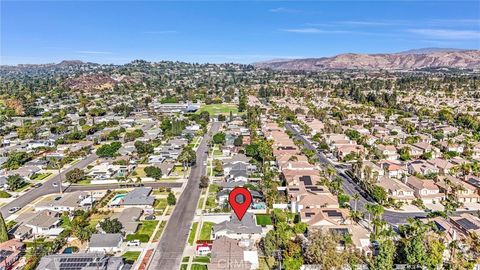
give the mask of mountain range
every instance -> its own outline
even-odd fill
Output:
[[[310,71],[333,70],[349,69],[368,70],[411,70],[431,68],[447,68],[470,69],[480,69],[480,50],[445,49],[439,48],[425,48],[406,51],[398,53],[382,54],[360,54],[350,53],[342,54],[331,57],[296,59],[280,59],[254,63],[253,65],[258,68],[263,68],[277,70],[299,70]]]

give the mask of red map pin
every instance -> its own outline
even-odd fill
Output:
[[[248,209],[252,201],[252,197],[251,194],[247,188],[243,187],[236,187],[230,192],[229,197],[229,203],[234,211],[239,221],[241,221],[244,215]]]

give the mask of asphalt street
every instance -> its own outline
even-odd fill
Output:
[[[178,201],[170,218],[163,234],[156,248],[148,268],[153,270],[162,269],[178,269],[180,265],[192,222],[194,217],[201,191],[199,187],[200,176],[205,175],[206,169],[205,163],[207,159],[208,144],[212,135],[216,133],[221,125],[221,122],[213,122],[209,132],[205,135],[197,150],[197,156],[196,163],[192,168],[187,184]]]
[[[320,152],[312,145],[310,141],[305,138],[300,132],[293,127],[291,123],[285,123],[286,129],[291,131],[295,135],[297,139],[301,140],[308,149],[315,150],[318,158],[321,163],[330,164],[336,170],[337,174],[343,181],[343,189],[351,198],[354,194],[358,194],[360,197],[357,203],[357,210],[364,211],[366,203],[375,203],[372,199],[368,197],[359,185],[350,177],[346,174],[344,170],[337,168],[324,154]],[[412,218],[425,217],[427,213],[403,213],[389,210],[385,209],[383,216],[383,219],[390,224],[393,225],[403,224],[406,223],[408,218]],[[355,205],[354,200],[351,200],[350,204],[353,208]]]
[[[138,185],[130,184],[132,185],[125,186],[125,184],[120,185],[118,184],[104,184],[100,185],[71,185],[64,190],[64,192],[82,191],[99,190],[107,190],[131,188],[137,187]],[[181,188],[183,183],[179,182],[150,182],[152,183],[145,182],[147,183],[142,183],[141,186],[148,187],[157,188],[161,187],[170,188]]]
[[[60,180],[64,181],[66,173],[75,168],[83,169],[95,160],[97,159],[97,154],[93,153],[73,165],[67,169],[64,170],[60,173],[43,183],[43,185],[37,188],[32,188],[32,189],[13,201],[3,206],[0,210],[4,218],[10,216],[8,210],[14,207],[18,207],[22,208],[33,201],[42,196],[46,195],[60,192],[60,186],[54,187],[53,184],[54,183],[60,184]],[[65,189],[67,185],[63,185],[62,188]]]

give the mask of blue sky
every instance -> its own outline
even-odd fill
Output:
[[[75,59],[103,63],[125,63],[135,59],[143,59],[151,61],[174,60],[193,62],[230,62],[249,63],[268,59],[330,56],[341,53],[372,53],[397,52],[414,48],[433,47],[447,47],[480,49],[480,1],[257,1],[46,1],[23,1],[1,0],[1,23],[0,64],[37,63],[58,62],[65,59]]]

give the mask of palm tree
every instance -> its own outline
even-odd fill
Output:
[[[330,165],[328,165],[326,169],[326,172],[330,180],[331,180],[332,176],[336,174],[336,172],[335,168]]]

